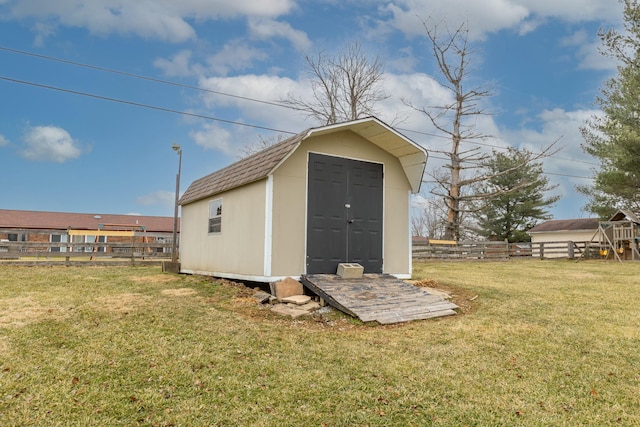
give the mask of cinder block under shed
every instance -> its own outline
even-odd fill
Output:
[[[362,265],[355,263],[339,263],[337,270],[337,275],[344,279],[361,278],[363,274],[364,269]]]

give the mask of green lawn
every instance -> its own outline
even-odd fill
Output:
[[[506,262],[435,262],[414,264],[414,279],[426,279],[451,292],[462,313],[452,317],[388,326],[363,324],[339,313],[299,320],[280,317],[253,302],[250,290],[236,284],[191,276],[163,275],[157,267],[26,267],[0,266],[0,425],[196,426],[201,425],[304,426],[430,426],[573,426],[640,425],[640,263],[547,261],[529,260]]]

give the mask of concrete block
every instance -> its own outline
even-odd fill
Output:
[[[354,278],[361,278],[363,274],[363,268],[360,264],[354,263],[338,263],[337,274],[339,277],[347,279]]]
[[[298,305],[302,305],[308,303],[311,299],[311,297],[306,295],[292,295],[294,296],[285,297],[280,300],[284,303],[292,303]]]
[[[289,297],[295,295],[304,295],[303,285],[299,282],[291,277],[288,277],[283,280],[274,284],[272,293],[280,300],[283,298]]]
[[[294,319],[303,315],[309,314],[310,313],[306,310],[281,304],[277,304],[272,307],[272,311],[281,315],[293,317]]]

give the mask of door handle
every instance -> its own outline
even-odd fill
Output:
[[[350,224],[354,222],[354,220],[353,219],[349,219],[348,222]]]

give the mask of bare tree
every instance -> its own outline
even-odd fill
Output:
[[[283,134],[279,134],[268,137],[264,137],[258,134],[258,140],[253,143],[251,143],[240,148],[238,156],[239,158],[243,158],[248,157],[282,141],[289,137]]]
[[[439,239],[443,237],[444,231],[444,224],[442,220],[442,206],[437,199],[424,199],[422,203],[418,206],[416,206],[411,217],[411,223],[412,235],[415,236],[427,237],[433,239]]]
[[[490,137],[475,130],[478,117],[487,114],[481,105],[481,101],[492,94],[488,86],[482,85],[467,90],[466,85],[470,72],[472,51],[468,44],[469,31],[465,22],[452,31],[444,24],[432,24],[422,21],[438,67],[441,85],[451,93],[453,101],[449,104],[442,106],[416,107],[409,102],[404,102],[416,110],[424,113],[434,127],[451,138],[451,148],[447,151],[437,151],[448,157],[447,173],[436,171],[428,174],[436,181],[431,193],[444,200],[446,208],[446,223],[444,239],[460,240],[463,214],[478,209],[482,204],[477,202],[485,201],[497,195],[493,193],[478,193],[473,191],[477,184],[493,177],[482,172],[482,168],[490,156],[478,146],[468,149],[462,149],[462,142],[477,142]],[[548,155],[555,142],[529,161],[535,161]],[[514,191],[528,184],[523,182],[510,191]]]
[[[316,56],[305,56],[306,67],[311,81],[313,96],[310,100],[290,95],[284,102],[291,106],[303,111],[323,124],[331,124],[343,121],[353,120],[368,116],[375,115],[374,106],[379,102],[388,98],[382,87],[384,63],[379,56],[370,59],[357,41],[346,47],[334,57],[328,56],[325,52],[321,52]]]

